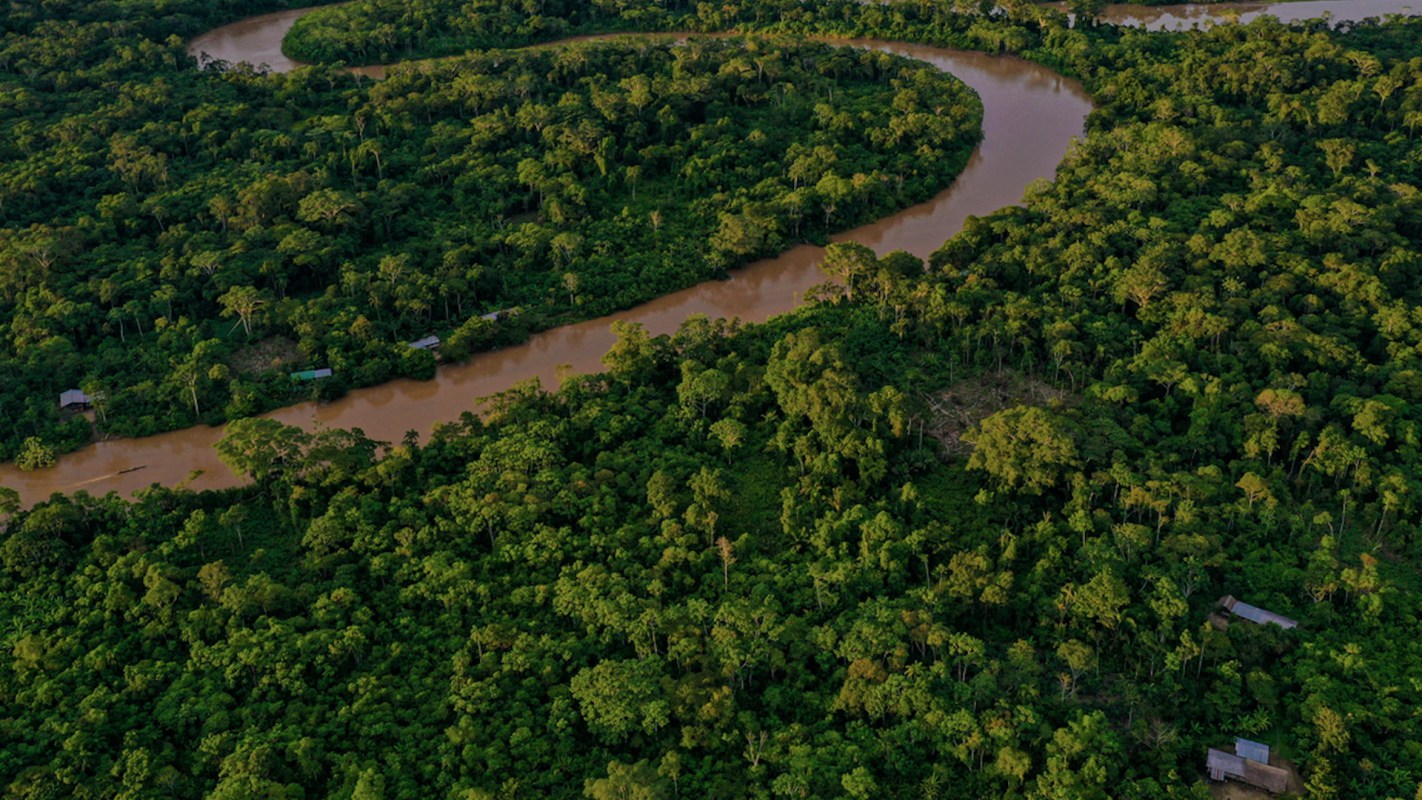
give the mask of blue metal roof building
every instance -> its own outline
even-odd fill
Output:
[[[1271,623],[1286,629],[1291,629],[1298,626],[1297,621],[1258,607],[1237,600],[1231,596],[1227,596],[1221,600],[1221,605],[1235,615],[1257,624]]]
[[[1245,759],[1268,764],[1270,759],[1270,749],[1268,745],[1247,739],[1237,737],[1235,741],[1235,753]]]

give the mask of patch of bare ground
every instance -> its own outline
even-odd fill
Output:
[[[304,358],[295,342],[283,336],[273,336],[251,344],[235,352],[232,356],[230,365],[234,371],[243,374],[255,374],[271,370],[281,370],[289,366],[300,364]]]
[[[1285,770],[1289,775],[1288,786],[1286,790],[1286,795],[1295,796],[1302,796],[1305,788],[1304,782],[1296,764],[1290,760],[1276,756],[1271,759],[1271,765]]]
[[[989,416],[1003,409],[1020,405],[1048,406],[1074,402],[1075,396],[1054,387],[1041,379],[1012,370],[998,370],[953,383],[949,386],[925,396],[931,412],[926,432],[941,444],[946,456],[967,456],[973,448],[960,438],[967,430]]]
[[[1265,790],[1252,787],[1230,781],[1218,783],[1209,783],[1210,794],[1217,800],[1273,800],[1276,796]]]

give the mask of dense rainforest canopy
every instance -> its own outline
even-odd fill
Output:
[[[682,30],[691,31],[755,30],[776,27],[821,33],[865,26],[886,35],[905,23],[930,22],[913,31],[913,39],[965,28],[962,22],[982,21],[996,8],[1009,14],[1062,16],[1059,8],[1024,0],[996,3],[983,0],[946,0],[872,5],[852,0],[760,0],[756,2],[719,4],[694,0],[540,0],[536,2],[508,2],[504,0],[355,0],[325,7],[298,20],[284,41],[284,52],[298,59],[317,63],[343,62],[359,65],[390,62],[409,58],[460,54],[468,50],[540,42],[559,37],[610,32]],[[1105,0],[1069,0],[1061,5],[1074,14],[1092,18],[1107,7]],[[1175,0],[1147,0],[1143,5],[1167,5]]]
[[[825,265],[845,283],[806,309],[749,329],[694,319],[669,339],[624,327],[602,375],[570,380],[555,394],[524,386],[426,442],[375,443],[342,431],[309,434],[250,419],[232,426],[220,452],[253,486],[217,495],[155,489],[134,501],[76,495],[23,511],[11,502],[0,557],[0,780],[10,797],[833,797],[1206,798],[1204,751],[1242,736],[1271,743],[1298,771],[1298,793],[1314,799],[1422,797],[1422,657],[1417,494],[1422,416],[1422,197],[1422,23],[1401,20],[1330,29],[1263,22],[1169,35],[1062,25],[1055,14],[1024,7],[995,19],[912,2],[821,20],[811,29],[1013,50],[1083,79],[1099,102],[1087,139],[1023,205],[974,222],[927,263],[836,244]],[[1226,593],[1300,620],[1293,631],[1211,616]],[[799,3],[764,24],[789,28],[836,4]]]
[[[327,367],[337,374],[319,392],[433,373],[434,357],[405,343],[438,332],[449,359],[516,340],[530,329],[600,315],[708,279],[758,257],[928,198],[960,171],[979,136],[981,104],[958,80],[924,64],[879,53],[772,39],[580,45],[515,53],[493,52],[395,71],[377,84],[322,67],[281,75],[193,70],[179,42],[131,37],[151,55],[125,52],[81,76],[43,64],[35,53],[56,35],[41,26],[10,38],[15,87],[0,118],[0,319],[3,323],[0,457],[12,457],[29,436],[63,448],[88,440],[88,421],[60,416],[54,398],[73,386],[101,399],[97,423],[105,433],[136,435],[254,414],[311,394],[287,378],[292,370]],[[516,317],[484,318],[507,308],[523,311]]]

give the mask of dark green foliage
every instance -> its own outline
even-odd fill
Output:
[[[532,330],[610,312],[724,273],[747,261],[927,198],[959,172],[977,138],[982,106],[958,81],[922,64],[885,55],[773,39],[582,45],[518,53],[492,53],[400,70],[377,84],[322,67],[279,75],[194,70],[179,41],[135,32],[80,77],[29,53],[54,32],[9,35],[3,52],[12,65],[0,127],[0,366],[7,384],[0,393],[0,457],[12,457],[30,435],[64,451],[90,437],[85,420],[60,418],[52,398],[65,388],[86,387],[105,397],[100,431],[135,435],[250,414],[302,399],[314,388],[285,380],[290,370],[330,366],[347,387],[433,374],[428,356],[408,353],[404,342],[437,332],[449,339],[448,358],[515,342]],[[278,367],[253,355],[288,339]],[[479,315],[513,308],[524,313],[489,323]],[[329,381],[314,389],[324,398],[341,392]],[[132,2],[133,15],[156,14],[143,2]]]
[[[490,422],[445,427],[423,448],[376,448],[358,436],[307,436],[268,422],[233,427],[224,455],[258,479],[255,490],[203,497],[158,491],[135,503],[85,498],[47,505],[11,522],[0,586],[11,619],[0,686],[18,738],[0,766],[12,789],[39,782],[78,796],[115,796],[114,769],[134,788],[181,796],[322,795],[360,784],[401,796],[483,796],[517,779],[522,791],[550,797],[745,795],[903,796],[954,785],[975,796],[1088,797],[1186,797],[1204,747],[1240,730],[1275,741],[1315,771],[1327,759],[1342,786],[1359,786],[1351,762],[1410,758],[1416,690],[1401,679],[1422,664],[1417,642],[1389,635],[1422,608],[1390,568],[1328,548],[1309,558],[1304,529],[1283,538],[1233,502],[1193,513],[1237,529],[1225,538],[1176,507],[1159,527],[1131,488],[1120,503],[1034,519],[1028,506],[1111,492],[1099,461],[1085,464],[1077,488],[973,502],[996,482],[932,458],[912,430],[926,410],[895,389],[868,378],[877,363],[916,357],[913,344],[885,333],[875,307],[822,305],[747,332],[700,323],[642,345],[649,367],[637,378],[577,378],[552,397],[524,387],[503,398]],[[1294,633],[1237,624],[1222,633],[1203,622],[1216,596],[1245,586],[1257,600],[1302,618]],[[713,368],[727,377],[714,403],[687,403],[684,375]],[[712,429],[726,421],[742,424],[749,461],[731,459]],[[1400,774],[1375,783],[1382,798],[1413,786]],[[1397,695],[1393,705],[1358,702],[1382,685]],[[875,342],[864,353],[826,342],[840,338]],[[1073,430],[1086,454],[1099,431]],[[863,454],[881,454],[884,467],[865,471]]]
[[[1203,798],[1203,752],[1240,734],[1267,741],[1300,766],[1311,798],[1415,798],[1422,754],[1416,482],[1422,382],[1417,336],[1422,24],[1401,21],[1336,33],[1263,24],[1168,36],[973,19],[981,47],[1017,46],[1084,78],[1101,104],[1086,142],[1024,205],[972,223],[923,269],[909,259],[838,247],[830,263],[849,290],[757,328],[693,319],[673,338],[623,328],[604,375],[571,380],[557,395],[518,386],[486,418],[444,428],[423,446],[379,446],[355,434],[304,435],[260,422],[236,426],[223,451],[258,483],[244,491],[200,496],[156,490],[133,503],[78,495],[23,512],[0,496],[6,527],[0,551],[0,781],[13,796],[422,797],[846,797]],[[970,459],[942,460],[933,439],[948,391],[1002,370],[1054,400],[1014,396],[979,418]],[[1225,593],[1300,619],[1297,630],[1207,621]],[[881,32],[938,41],[945,30],[907,27],[917,5],[890,7]]]

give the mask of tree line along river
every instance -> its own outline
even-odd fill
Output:
[[[614,339],[610,325],[620,320],[642,324],[652,335],[668,334],[693,314],[758,322],[793,308],[804,291],[825,279],[817,268],[821,248],[803,245],[735,271],[729,280],[707,282],[613,315],[545,331],[518,346],[480,354],[462,363],[443,365],[432,381],[401,380],[354,391],[334,403],[299,403],[264,416],[308,429],[319,427],[359,428],[375,440],[396,441],[412,428],[425,435],[436,423],[455,420],[483,398],[531,378],[553,387],[561,374],[595,372]],[[847,44],[918,59],[958,77],[979,95],[984,107],[983,140],[953,185],[929,201],[836,236],[835,241],[859,241],[882,255],[900,249],[925,258],[961,229],[965,220],[1018,202],[1032,181],[1051,178],[1074,138],[1081,136],[1092,102],[1079,83],[1022,59],[912,44],[859,40]],[[0,466],[0,484],[16,490],[27,507],[56,492],[131,493],[152,484],[207,489],[228,488],[241,482],[217,457],[213,445],[224,434],[221,427],[200,426],[149,437],[103,441],[62,457],[54,468],[25,473],[8,464]],[[1124,5],[1107,7],[1103,20],[1158,30],[1235,18],[1246,21],[1265,12],[1286,21],[1329,15],[1339,21],[1411,12],[1410,4],[1397,0],[1314,0],[1279,4],[1251,3],[1147,7]],[[281,41],[296,20],[313,8],[257,16],[224,26],[194,39],[188,48],[195,56],[263,65],[276,72],[300,66],[281,53]],[[359,68],[360,73],[379,78],[384,66]]]

